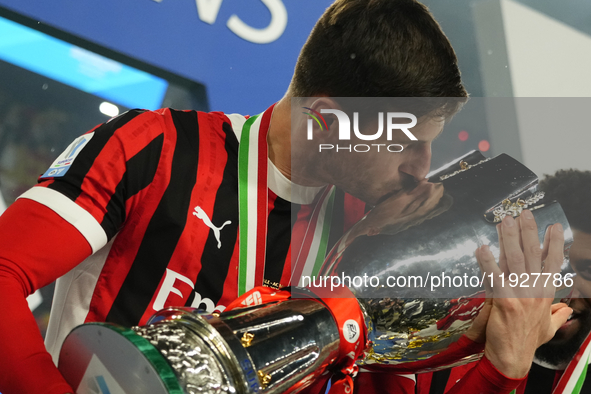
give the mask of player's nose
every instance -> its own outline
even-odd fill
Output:
[[[427,143],[422,143],[413,147],[406,156],[404,163],[400,166],[399,171],[414,178],[416,182],[424,180],[429,171],[431,162],[431,145]]]

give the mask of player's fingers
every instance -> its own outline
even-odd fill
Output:
[[[497,278],[499,278],[502,273],[499,267],[496,262],[494,257],[490,249],[487,245],[484,245],[479,248],[478,256],[477,258],[482,271],[484,276],[485,286],[487,290],[487,295],[488,297],[492,296],[494,290],[493,283],[490,283],[492,273],[493,282]]]
[[[428,214],[429,212],[433,210],[435,206],[439,203],[444,194],[445,188],[444,190],[443,184],[439,183],[434,183],[432,187],[430,192],[424,203],[417,209],[417,213],[424,215]]]
[[[556,282],[555,278],[558,274],[564,261],[564,236],[562,227],[559,223],[551,226],[549,230],[549,238],[550,238],[547,257],[544,263],[544,274],[549,274],[551,279],[544,283],[543,291],[545,297],[555,297],[556,287],[555,288]]]
[[[559,310],[560,309],[568,307],[568,305],[564,303],[556,303],[551,305],[551,310],[552,314]]]
[[[525,268],[527,273],[541,273],[542,251],[540,245],[537,226],[534,216],[530,210],[524,210],[521,214],[519,222],[520,222],[522,246],[525,259]]]
[[[519,230],[519,235],[520,233],[519,240],[519,244],[522,250],[523,250],[523,244],[521,234],[521,216],[520,216],[516,218],[515,219],[516,223]]]
[[[548,254],[548,250],[550,241],[551,225],[548,225],[545,232],[543,245],[542,256],[542,262],[544,262],[547,258]]]
[[[503,242],[507,263],[508,271],[520,275],[526,272],[525,261],[525,257],[520,246],[520,234],[518,226],[515,220],[512,216],[506,216],[502,221],[501,230],[503,238]]]
[[[500,270],[508,275],[509,274],[505,253],[503,240],[502,231],[501,229],[502,225],[500,222],[496,227],[497,232],[499,241],[499,248],[500,252],[499,257],[499,266]]]
[[[486,327],[492,308],[492,299],[488,298],[483,301],[482,307],[478,313],[472,324],[465,334],[468,338],[475,342],[480,343],[484,343],[486,339]]]
[[[439,190],[434,183],[425,182],[421,182],[407,195],[408,199],[408,204],[404,208],[401,213],[405,215],[411,214],[421,207]]]
[[[548,341],[553,338],[557,330],[566,322],[568,318],[573,312],[572,308],[568,307],[559,308],[559,309],[552,313],[551,317],[551,321],[549,331],[544,339],[543,337],[543,342],[538,345],[540,345]]]
[[[560,223],[558,223],[551,226],[550,233],[550,237],[548,251],[548,255],[545,263],[544,272],[548,272],[553,274],[559,272],[562,264],[564,260],[564,234],[562,226]]]
[[[485,267],[483,265],[482,258],[482,251],[483,247],[476,248],[475,254],[477,261],[479,265],[482,277],[483,284],[485,289],[486,298],[491,298],[493,295],[493,289],[491,285],[489,276],[492,271],[487,272]],[[494,263],[494,257],[493,260]]]

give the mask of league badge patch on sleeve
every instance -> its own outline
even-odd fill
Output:
[[[94,135],[94,132],[79,137],[72,142],[68,147],[53,163],[50,167],[40,178],[50,178],[61,177],[65,175],[71,166],[77,156]]]

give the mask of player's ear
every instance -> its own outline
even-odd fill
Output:
[[[342,109],[338,102],[334,99],[329,97],[317,97],[310,105],[308,108],[310,116],[313,116],[315,121],[313,130],[314,130],[315,139],[319,141],[326,141],[338,138],[339,126],[339,121],[337,116],[334,111],[342,111]]]

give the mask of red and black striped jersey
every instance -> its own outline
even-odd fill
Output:
[[[45,353],[24,297],[69,270],[57,283],[46,343],[55,360],[63,339],[75,325],[91,321],[110,321],[128,326],[142,324],[159,308],[175,305],[196,306],[210,311],[221,310],[237,297],[239,224],[238,219],[238,148],[241,130],[246,118],[242,116],[163,109],[155,112],[134,110],[113,119],[75,140],[40,178],[39,184],[24,194],[0,219],[0,308],[11,317],[0,328],[2,336],[13,340],[2,342],[0,364],[6,373],[3,382],[16,387],[12,392],[64,392],[70,389]],[[264,282],[271,286],[288,285],[291,278],[291,249],[301,250],[299,243],[311,228],[306,226],[322,188],[302,188],[292,184],[270,162],[268,174],[267,243]],[[337,189],[334,195],[334,205],[327,250],[338,240],[344,231],[363,216],[366,205]],[[411,390],[415,383],[411,379],[388,376],[395,381],[384,385],[385,374],[362,374],[358,391]],[[474,388],[474,381],[489,383],[481,374],[463,382]],[[263,115],[260,127],[268,127],[272,108]],[[493,370],[487,363],[476,372]],[[27,379],[34,370],[37,379]]]
[[[72,328],[84,322],[107,321],[129,326],[143,324],[158,310],[166,306],[179,305],[198,307],[210,311],[221,310],[237,297],[239,224],[238,199],[238,149],[241,130],[246,118],[242,116],[164,109],[156,111],[133,110],[113,119],[75,140],[40,179],[39,184],[21,196],[47,206],[78,229],[92,247],[93,254],[58,280],[46,341],[47,348],[55,358],[63,340]],[[290,277],[290,248],[293,222],[306,220],[319,188],[300,188],[288,191],[290,184],[269,161],[268,228],[265,273],[265,284],[275,286],[288,285]],[[331,226],[331,241],[336,242],[348,221]],[[336,197],[343,208],[346,202],[362,205],[340,191]],[[268,128],[272,107],[262,116],[261,127]]]

